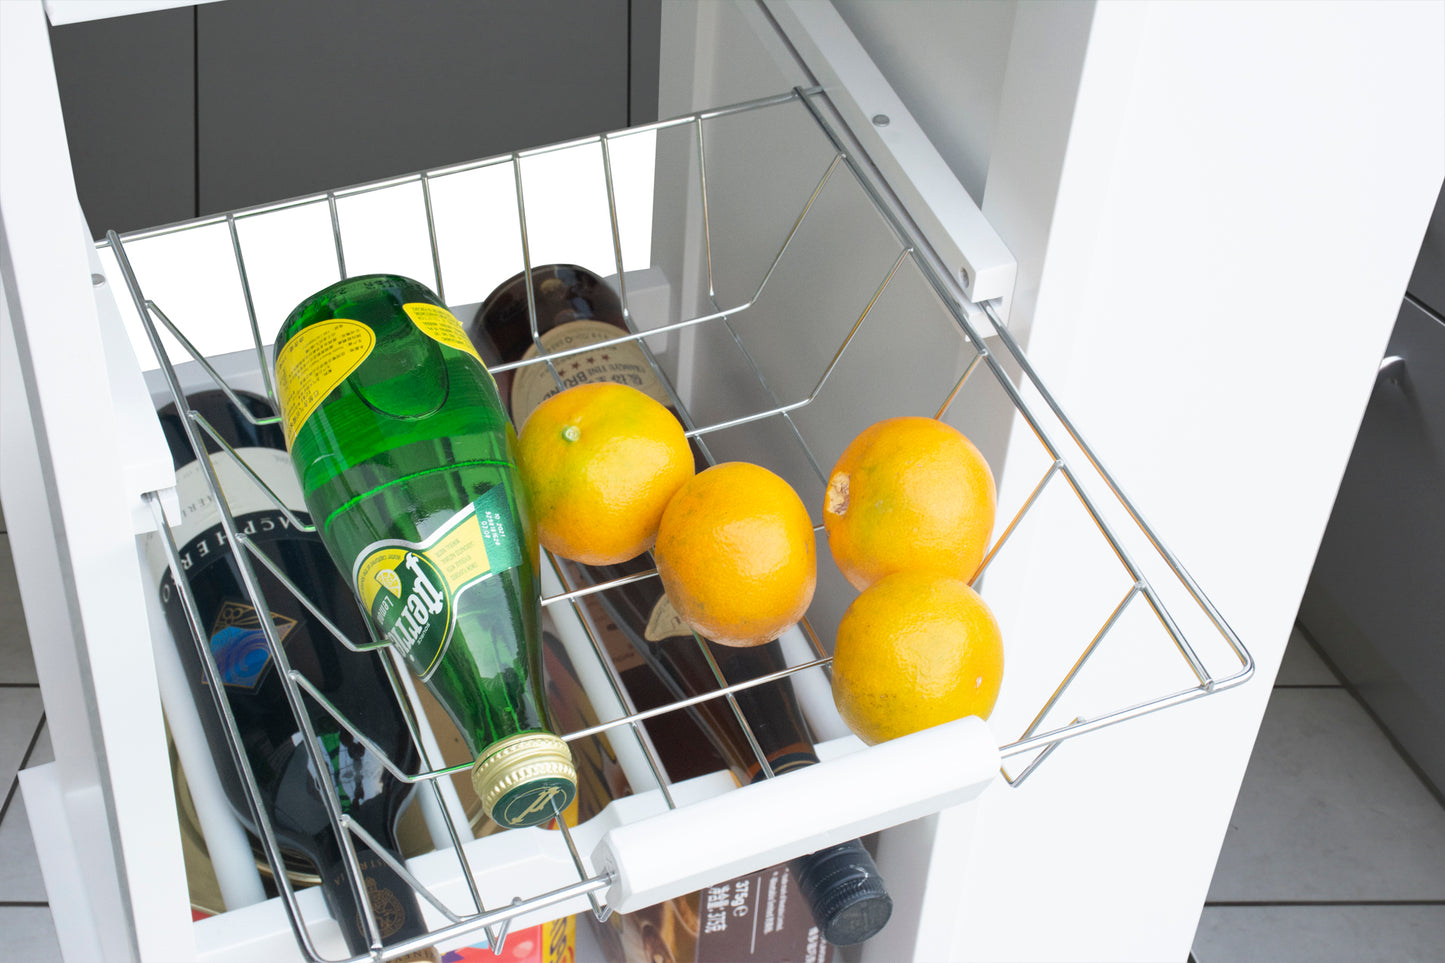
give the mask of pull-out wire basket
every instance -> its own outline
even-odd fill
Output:
[[[99,252],[129,288],[124,314],[158,406],[211,386],[273,394],[266,337],[296,302],[341,277],[374,272],[409,274],[432,286],[464,322],[492,287],[520,271],[549,262],[579,263],[613,279],[631,332],[584,348],[548,353],[531,318],[536,356],[494,368],[494,372],[545,364],[556,379],[583,354],[630,342],[643,347],[691,436],[712,461],[754,460],[790,480],[812,512],[819,537],[819,587],[807,620],[782,640],[788,668],[759,678],[724,681],[704,696],[638,711],[586,614],[588,598],[656,573],[594,585],[571,584],[552,559],[544,559],[544,607],[567,633],[569,655],[582,666],[598,724],[559,734],[572,743],[603,738],[630,760],[633,788],[669,810],[690,806],[690,790],[673,784],[646,733],[646,722],[711,699],[733,700],[744,689],[790,680],[828,760],[856,748],[828,699],[829,639],[854,593],[828,560],[820,513],[829,468],[851,436],[877,420],[906,413],[938,417],[973,438],[999,475],[999,524],[974,584],[993,608],[1004,631],[1007,664],[1003,691],[989,726],[1002,737],[1003,778],[1019,786],[1067,739],[1237,686],[1254,670],[1247,650],[1083,440],[991,304],[971,305],[851,139],[822,91],[807,89],[586,139],[109,238]],[[580,900],[605,918],[615,875],[590,864],[586,829],[559,827],[572,878],[532,887],[518,874],[504,896],[490,881],[514,832],[475,840],[447,785],[467,764],[443,765],[405,669],[384,647],[380,652],[426,768],[410,773],[385,758],[392,776],[412,784],[446,828],[424,871],[389,858],[438,922],[427,936],[384,947],[362,887],[352,836],[373,843],[343,812],[306,706],[318,706],[383,759],[385,754],[291,667],[273,626],[261,619],[334,829],[345,842],[348,875],[373,940],[372,960],[393,959],[426,945],[465,942],[479,929],[498,950],[512,921],[572,913]],[[293,886],[230,717],[193,597],[178,580],[218,709],[224,715],[236,763],[291,927],[308,959],[326,960]],[[182,421],[221,510],[223,529],[258,611],[268,611],[255,574],[261,565],[288,582],[237,527],[202,437],[220,438],[193,412]],[[150,500],[172,565],[179,564],[157,492]],[[772,770],[739,711],[762,772]],[[346,639],[353,650],[378,649],[376,639]],[[331,622],[298,592],[323,627]]]

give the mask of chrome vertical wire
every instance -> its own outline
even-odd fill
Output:
[[[345,260],[341,228],[339,221],[339,212],[336,192],[327,192],[326,197],[328,204],[333,240],[340,280],[348,277]]]
[[[277,406],[277,398],[270,367],[266,359],[248,275],[239,238],[234,214],[228,214],[226,220],[236,266],[241,285],[258,365],[261,371],[265,393],[273,405]]]
[[[633,326],[626,289],[623,254],[612,164],[610,150],[610,136],[605,135],[600,138],[606,191],[619,297],[622,308],[624,325],[631,331]]]
[[[960,377],[956,382],[952,390],[939,408],[934,417],[939,420],[943,420],[948,410],[951,406],[975,369],[983,359],[983,355],[988,351],[980,345],[974,345],[975,354]]]
[[[447,304],[444,290],[440,251],[436,230],[435,216],[430,185],[430,174],[423,173],[420,178],[427,224],[429,242],[436,283],[435,293],[442,304]]]
[[[565,386],[555,365],[541,342],[532,269],[529,232],[527,221],[524,189],[520,154],[513,154],[514,179],[523,263],[523,271],[531,339],[536,351],[550,372],[559,391]]]
[[[716,295],[714,278],[706,167],[703,118],[698,116],[695,123],[702,221],[705,252],[707,280],[707,298],[712,301]]]

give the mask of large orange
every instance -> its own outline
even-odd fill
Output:
[[[540,404],[527,419],[518,438],[521,479],[528,490],[541,544],[556,555],[589,565],[617,564],[641,554],[653,545],[664,508],[675,492],[695,473],[694,461],[683,427],[671,411],[641,391],[618,383],[587,383],[562,391]]]
[[[664,511],[653,556],[667,596],[683,621],[705,638],[727,645],[748,646],[766,643],[802,618],[811,602],[816,584],[816,549],[813,525],[803,502],[787,482],[767,469],[745,462],[727,462],[702,471],[680,489]]]
[[[926,572],[904,570],[881,579],[854,599],[839,624],[833,658],[832,687],[835,705],[847,726],[870,745],[972,714],[986,719],[994,707],[1003,678],[1003,646],[998,623],[981,597],[962,581]]]
[[[824,523],[832,556],[849,583],[861,590],[890,573],[907,569],[922,569],[970,581],[983,559],[995,522],[996,488],[992,472],[978,449],[960,431],[934,418],[907,416],[883,420],[864,430],[851,441],[832,469],[825,494]]]

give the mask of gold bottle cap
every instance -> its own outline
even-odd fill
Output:
[[[502,827],[517,828],[539,824],[563,812],[575,798],[577,786],[576,771],[566,742],[554,735],[543,732],[532,732],[513,736],[495,743],[479,756],[471,771],[472,784],[488,816]]]

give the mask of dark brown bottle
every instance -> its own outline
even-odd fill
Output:
[[[629,333],[618,294],[591,271],[573,264],[533,267],[530,276],[538,339],[548,355],[572,351],[549,364],[535,364],[498,374],[498,387],[518,427],[538,404],[558,391],[589,381],[617,381],[640,389],[671,408],[671,398],[638,342],[604,345],[607,340]],[[722,646],[695,637],[675,616],[658,579],[651,578],[586,597],[583,611],[609,648],[630,647],[675,700],[716,691],[721,686],[708,654],[729,686],[784,669],[786,665],[778,640],[751,649]],[[734,699],[764,758],[760,759],[727,699],[710,699],[689,709],[719,753],[743,783],[766,777],[764,759],[774,776],[819,761],[790,681],[785,679],[737,692]],[[795,859],[791,866],[826,940],[839,946],[860,943],[876,935],[891,915],[892,901],[867,850],[856,840]],[[483,303],[466,331],[488,367],[538,356],[529,317],[527,272],[521,273],[498,287]],[[652,570],[654,561],[646,554],[621,565],[594,567],[564,562],[562,575],[574,589]],[[663,759],[674,779],[696,775],[685,756]],[[706,454],[694,441],[692,451],[700,468],[710,463]]]

